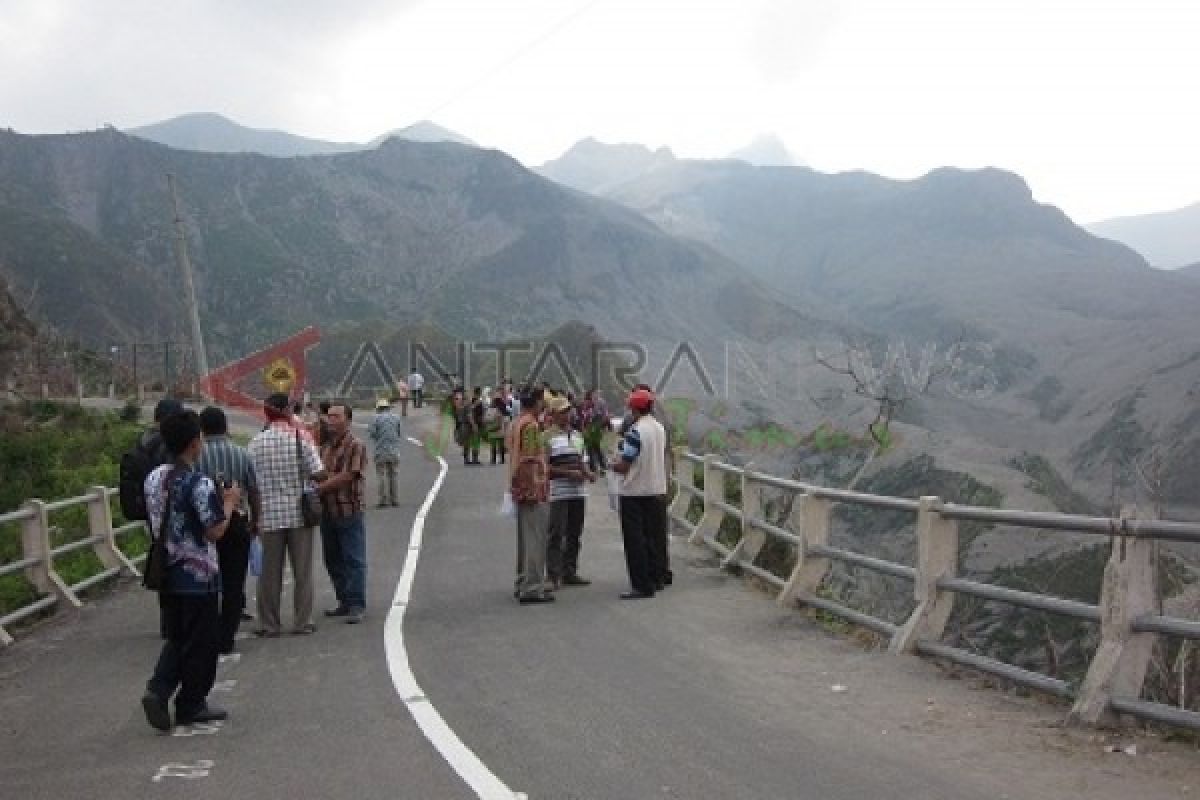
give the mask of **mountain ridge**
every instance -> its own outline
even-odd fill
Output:
[[[1163,269],[1174,269],[1200,262],[1200,201],[1185,207],[1168,211],[1115,218],[1092,223],[1085,226],[1092,234],[1121,242],[1144,255],[1149,263]]]
[[[452,141],[469,146],[478,146],[468,138],[426,120],[382,134],[365,143],[327,141],[298,135],[278,129],[261,129],[244,126],[216,112],[191,112],[158,122],[124,130],[127,134],[178,149],[218,153],[256,153],[280,158],[345,153],[375,148],[391,137],[425,142]]]

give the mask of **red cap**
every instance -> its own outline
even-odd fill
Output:
[[[636,389],[629,395],[628,402],[629,407],[634,410],[645,413],[652,409],[655,399],[653,392],[643,389]]]

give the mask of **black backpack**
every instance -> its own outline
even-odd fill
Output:
[[[148,521],[144,489],[145,479],[154,469],[167,461],[165,446],[158,431],[149,431],[141,437],[134,447],[122,455],[119,467],[119,482],[118,489],[120,506],[123,516],[130,521],[138,520]]]

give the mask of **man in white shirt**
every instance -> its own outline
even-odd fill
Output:
[[[418,370],[414,369],[407,379],[407,386],[412,398],[413,409],[420,408],[423,406],[423,392],[425,381],[423,376]]]
[[[613,471],[622,476],[619,494],[619,510],[627,567],[632,591],[621,594],[622,599],[639,599],[653,597],[656,591],[664,588],[668,569],[666,561],[666,537],[667,521],[666,506],[667,478],[665,454],[666,436],[664,428],[653,415],[655,396],[650,390],[636,389],[629,395],[628,404],[633,416],[632,424],[623,428],[623,436],[618,455],[612,466]]]

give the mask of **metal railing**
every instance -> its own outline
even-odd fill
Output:
[[[50,502],[29,499],[19,510],[0,514],[0,526],[14,524],[20,527],[21,555],[19,559],[0,565],[0,577],[22,573],[38,596],[32,601],[0,617],[0,644],[6,645],[15,641],[7,628],[36,614],[63,606],[73,608],[81,608],[80,594],[119,575],[140,576],[137,564],[144,560],[145,554],[130,560],[118,545],[119,539],[145,527],[141,521],[113,527],[111,500],[117,493],[116,489],[98,486],[83,495]],[[56,528],[50,524],[51,514],[82,506],[87,508],[87,534],[81,538],[53,545]],[[65,581],[56,568],[55,559],[83,550],[91,550],[101,565],[99,570],[73,583]]]
[[[1200,640],[1200,622],[1161,615],[1156,591],[1157,541],[1200,542],[1200,524],[1137,518],[1133,513],[1111,518],[950,504],[936,497],[902,498],[831,488],[761,473],[690,452],[679,452],[673,482],[677,490],[669,511],[671,519],[687,530],[693,543],[706,545],[722,556],[722,567],[738,569],[777,588],[779,605],[801,604],[826,612],[887,637],[890,652],[923,654],[985,672],[1037,690],[1073,700],[1071,720],[1093,725],[1119,714],[1200,730],[1200,712],[1144,701],[1141,694],[1153,647],[1159,634]],[[1105,536],[1112,542],[1099,605],[958,578],[959,522],[973,522]],[[1074,618],[1100,626],[1099,646],[1081,686],[941,642],[958,594]],[[834,504],[909,513],[915,516],[917,564],[905,565],[829,545]],[[912,582],[915,606],[904,623],[897,625],[819,594],[833,561]],[[754,564],[768,536],[792,546],[796,564],[786,579]],[[793,499],[788,518],[781,525],[765,520],[763,490],[769,488],[790,494]],[[741,534],[732,546],[717,539],[726,520],[736,520]],[[740,479],[741,508],[726,501],[726,480]],[[700,503],[701,517],[695,525],[687,519],[694,502]]]

